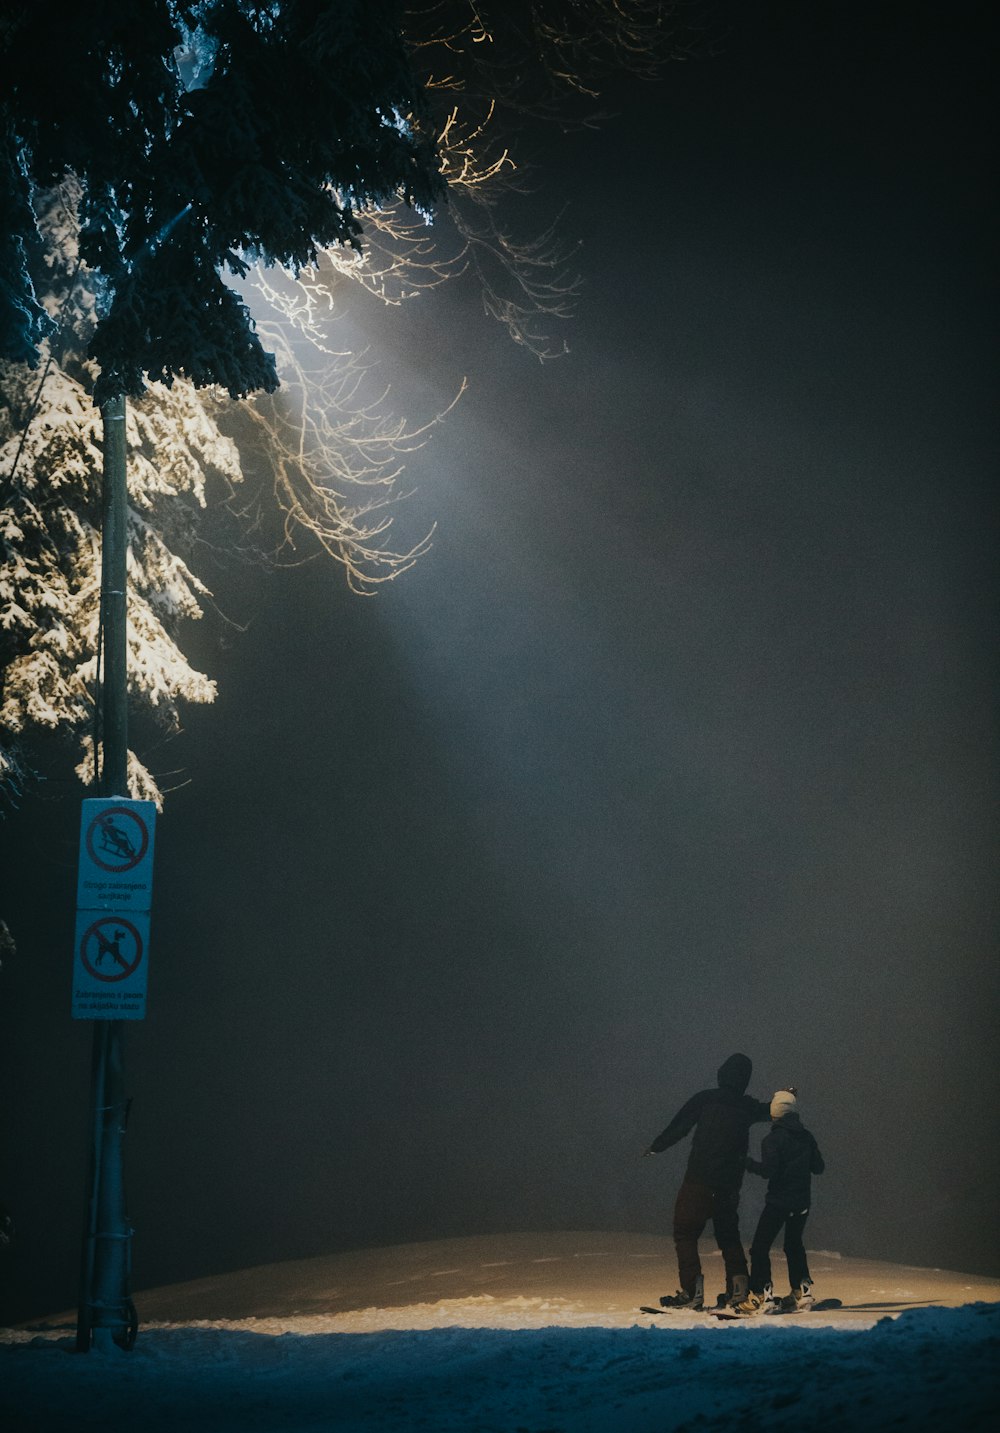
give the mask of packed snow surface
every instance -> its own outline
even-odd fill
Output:
[[[836,1306],[809,1314],[720,1323],[707,1314],[647,1315],[639,1310],[674,1284],[670,1241],[639,1234],[546,1234],[451,1240],[272,1265],[135,1296],[143,1323],[133,1351],[76,1355],[71,1320],[0,1331],[0,1420],[11,1433],[54,1433],[62,1429],[216,1430],[227,1433],[429,1429],[516,1433],[677,1430],[762,1429],[986,1428],[995,1422],[997,1352],[1000,1347],[1000,1283],[972,1276],[840,1258],[830,1253],[810,1254],[818,1298]],[[705,1251],[706,1287],[723,1287],[719,1257]],[[780,1255],[773,1266],[779,1290],[785,1273]]]

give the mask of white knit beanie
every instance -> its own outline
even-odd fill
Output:
[[[795,1110],[796,1106],[796,1096],[787,1090],[779,1090],[774,1093],[770,1106],[770,1115],[773,1121],[779,1119]]]

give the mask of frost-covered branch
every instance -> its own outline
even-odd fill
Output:
[[[447,186],[447,204],[439,207],[432,227],[400,202],[356,207],[363,234],[358,248],[330,247],[276,290],[258,280],[258,286],[313,343],[322,343],[319,315],[333,308],[335,285],[346,277],[389,304],[399,304],[470,268],[476,273],[485,310],[505,327],[512,339],[542,359],[566,350],[566,342],[553,342],[553,327],[570,317],[581,285],[572,265],[576,245],[560,235],[558,220],[522,235],[504,211],[504,199],[541,186],[529,159],[522,155],[525,122],[557,121],[562,129],[591,127],[600,121],[600,78],[623,68],[640,77],[653,77],[676,50],[673,6],[660,0],[575,0],[517,5],[432,0],[405,8],[404,31],[424,103],[423,123],[433,131],[440,173]]]
[[[421,447],[464,390],[464,381],[448,409],[422,425],[413,426],[386,411],[386,392],[370,397],[365,393],[369,370],[362,357],[322,352],[316,365],[306,368],[294,341],[296,332],[283,323],[261,325],[277,354],[283,385],[277,394],[258,397],[248,408],[257,446],[268,462],[270,488],[281,516],[284,553],[311,556],[318,548],[343,566],[352,591],[365,594],[405,572],[430,545],[432,531],[398,552],[386,545],[407,456]]]

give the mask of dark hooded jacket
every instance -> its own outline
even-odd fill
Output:
[[[825,1165],[814,1136],[803,1126],[797,1113],[792,1112],[773,1122],[772,1128],[762,1141],[760,1162],[748,1157],[745,1162],[746,1169],[769,1180],[765,1198],[766,1203],[791,1212],[805,1212],[811,1205],[811,1175],[823,1173]]]
[[[650,1145],[650,1151],[658,1153],[679,1142],[693,1129],[694,1135],[684,1180],[718,1192],[735,1192],[740,1188],[749,1144],[750,1125],[770,1119],[770,1105],[744,1094],[752,1071],[752,1062],[744,1054],[734,1054],[725,1061],[717,1073],[718,1087],[701,1091],[688,1100],[666,1128]]]

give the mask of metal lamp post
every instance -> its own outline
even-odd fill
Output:
[[[76,1349],[131,1347],[136,1332],[135,1314],[129,1291],[131,1229],[124,1209],[123,1142],[127,1110],[124,1077],[124,1021],[94,1020],[91,1084],[91,1142]],[[103,653],[103,677],[99,700],[101,762],[98,789],[100,796],[127,796],[127,499],[125,397],[121,395],[102,406],[104,442],[102,509],[101,625]],[[97,775],[98,745],[95,733],[94,760]]]

